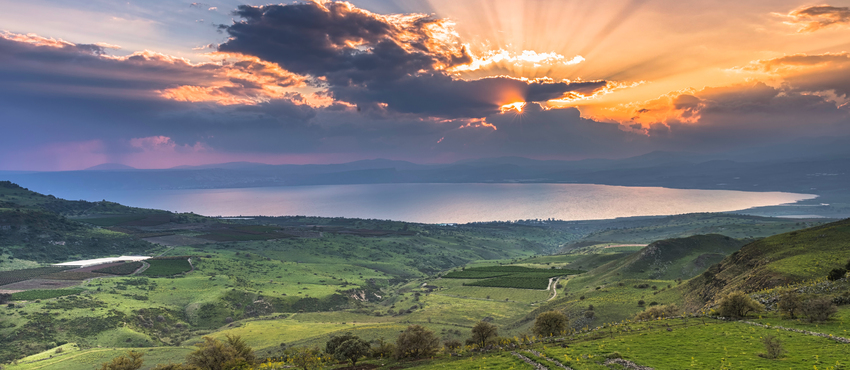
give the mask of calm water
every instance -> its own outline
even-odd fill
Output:
[[[630,187],[578,184],[371,184],[367,185],[335,185],[258,188],[132,191],[98,191],[92,194],[55,194],[66,199],[109,200],[132,206],[202,214],[212,216],[265,215],[270,216],[293,215],[387,219],[427,223],[463,223],[481,221],[555,218],[563,220],[603,219],[632,216],[665,215],[698,212],[716,212],[740,210],[752,207],[774,205],[814,198],[814,195],[773,192],[753,192],[714,190],[688,190],[651,187]]]

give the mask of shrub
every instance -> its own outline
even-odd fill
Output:
[[[204,342],[197,344],[197,349],[187,356],[187,361],[188,365],[196,367],[202,370],[225,370],[240,367],[247,367],[255,363],[256,359],[252,348],[247,346],[243,340],[238,336],[228,334],[224,343],[210,337],[204,337]]]
[[[847,273],[847,270],[843,268],[837,268],[832,270],[831,270],[827,276],[828,280],[833,281],[838,280],[842,278],[844,278]]]
[[[318,348],[313,348],[301,347],[296,349],[295,349],[288,354],[288,362],[298,368],[305,370],[317,369],[322,367],[322,359]]]
[[[566,316],[563,312],[553,310],[541,313],[537,317],[532,328],[533,332],[539,336],[552,336],[563,333],[566,329],[569,322]]]
[[[645,301],[643,300],[639,300],[637,304],[638,306],[643,307],[645,305]]]
[[[801,306],[801,310],[809,322],[822,322],[828,320],[837,312],[837,308],[831,299],[824,298],[816,298],[805,301]]]
[[[114,358],[110,361],[102,364],[100,370],[137,370],[141,368],[144,362],[142,359],[143,354],[139,352],[129,351],[126,355],[122,355]]]
[[[635,316],[635,320],[647,320],[664,317],[670,317],[675,316],[679,313],[679,309],[674,303],[669,305],[663,305],[655,306],[651,307],[644,311],[639,313]]]
[[[471,334],[472,332],[471,342],[477,345],[482,348],[485,347],[488,341],[489,340],[498,336],[498,328],[494,325],[484,321],[481,321],[475,325],[472,329]]]
[[[372,348],[372,357],[376,358],[380,358],[391,357],[395,353],[396,349],[395,345],[393,343],[387,342],[382,338],[381,338],[375,342]]]
[[[585,311],[584,313],[584,317],[588,319],[593,319],[595,316],[595,312],[593,311]]]
[[[785,293],[780,296],[778,304],[778,309],[786,316],[791,319],[796,319],[797,314],[800,310],[801,303],[799,295],[795,291],[791,291]]]
[[[723,317],[742,318],[751,313],[763,311],[764,308],[762,304],[753,299],[748,295],[740,291],[736,291],[728,294],[720,301],[718,308],[718,313]]]
[[[413,358],[417,359],[423,357],[433,356],[438,350],[440,346],[440,342],[433,332],[419,325],[409,325],[406,330],[399,335],[396,342],[395,358],[399,359],[408,358]]]
[[[460,348],[462,344],[459,340],[455,339],[449,339],[451,340],[444,341],[444,347],[446,352],[453,352]]]
[[[759,355],[762,357],[770,359],[775,359],[779,358],[784,354],[784,350],[781,342],[779,338],[772,334],[767,334],[761,339],[765,347],[765,353]]]

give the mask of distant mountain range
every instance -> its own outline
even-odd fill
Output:
[[[631,186],[659,186],[675,188],[780,191],[815,193],[850,190],[850,138],[820,138],[799,140],[783,144],[717,154],[704,154],[673,152],[655,152],[624,159],[590,159],[574,161],[540,160],[518,157],[483,158],[452,163],[423,165],[409,162],[383,159],[365,160],[339,164],[309,165],[273,165],[245,162],[236,162],[197,166],[181,166],[169,169],[142,170],[119,164],[104,164],[80,171],[15,173],[9,172],[0,173],[3,178],[40,191],[49,191],[56,188],[97,190],[230,188],[279,186],[396,183],[586,183]]]

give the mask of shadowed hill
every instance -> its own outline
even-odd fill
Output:
[[[591,271],[587,275],[596,279],[610,278],[614,280],[625,279],[641,279],[664,280],[688,279],[697,275],[713,264],[718,262],[728,255],[740,249],[748,241],[736,239],[721,235],[714,234],[710,235],[701,235],[657,241],[632,254],[607,263]]]
[[[850,257],[850,218],[840,221],[816,227],[773,236],[750,243],[690,281],[684,286],[685,294],[691,305],[702,305],[712,302],[724,294],[737,290],[748,292],[814,279],[825,278],[830,270],[843,266]]]

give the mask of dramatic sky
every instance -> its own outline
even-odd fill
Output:
[[[620,158],[655,151],[719,152],[810,137],[850,135],[850,0],[832,0],[828,3],[780,0],[373,0],[293,2],[278,4],[224,0],[193,2],[166,0],[0,0],[0,170],[76,170],[103,163],[121,163],[143,169],[239,161],[274,163],[334,163],[382,157],[432,164],[479,157],[516,156],[544,159]]]

